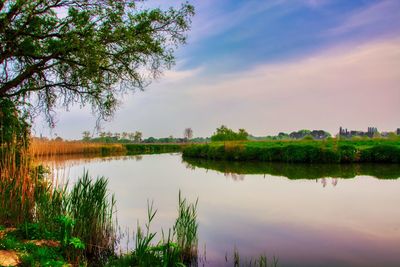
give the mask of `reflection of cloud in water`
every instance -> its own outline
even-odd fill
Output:
[[[115,161],[119,160],[122,161],[126,161],[131,160],[140,161],[143,159],[143,155],[133,155],[117,156],[97,157],[81,155],[60,155],[56,156],[36,158],[36,161],[48,168],[49,173],[48,173],[47,177],[53,184],[57,186],[61,186],[66,185],[70,177],[70,169],[77,166],[85,165],[89,163],[98,163]]]

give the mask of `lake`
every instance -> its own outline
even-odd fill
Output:
[[[123,232],[135,230],[138,222],[143,226],[146,221],[148,201],[153,201],[157,214],[151,229],[158,232],[171,228],[177,215],[178,194],[180,189],[183,195],[193,202],[198,198],[199,251],[206,266],[232,266],[232,255],[235,247],[239,252],[241,259],[256,257],[262,254],[270,258],[274,256],[279,259],[279,266],[400,266],[400,178],[400,165],[315,165],[256,163],[237,163],[183,160],[181,154],[158,154],[88,159],[60,159],[44,162],[53,167],[60,180],[71,176],[72,182],[86,170],[94,177],[103,176],[108,177],[110,191],[116,195],[118,223]],[[132,246],[132,237],[123,239],[121,246],[124,250]]]

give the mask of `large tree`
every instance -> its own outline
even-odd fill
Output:
[[[53,123],[53,109],[60,106],[68,109],[72,104],[90,105],[100,119],[107,119],[114,113],[120,95],[132,89],[143,89],[146,84],[174,62],[173,52],[178,45],[184,43],[191,18],[194,13],[193,6],[184,3],[180,8],[166,10],[156,9],[139,9],[135,0],[0,0],[0,99],[8,99],[14,102],[16,106],[45,113],[49,123]]]

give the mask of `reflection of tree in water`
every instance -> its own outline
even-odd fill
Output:
[[[245,179],[245,175],[241,174],[239,174],[226,172],[225,171],[224,176],[229,178],[229,176],[232,180],[237,181],[243,181]]]
[[[329,180],[331,180],[331,183],[334,188],[336,186],[338,182],[338,178],[327,178],[323,177],[325,178],[316,179],[317,184],[318,182],[322,182],[321,183],[325,189],[326,185],[327,186]]]
[[[193,165],[188,163],[189,162],[182,161],[182,162],[185,166],[185,168],[190,170],[194,170],[197,168]]]
[[[400,179],[400,164],[372,164],[367,163],[359,164],[300,164],[272,162],[239,162],[212,160],[202,159],[184,158],[183,162],[186,166],[189,164],[196,167],[208,170],[215,170],[222,173],[232,173],[248,175],[251,174],[255,174],[277,176],[283,176],[292,180],[299,179],[321,179],[325,177],[330,177],[332,186],[336,186],[338,182],[338,179],[344,178],[345,179],[354,178],[361,175],[371,176],[380,179]]]

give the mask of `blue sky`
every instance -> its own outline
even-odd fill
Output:
[[[197,15],[194,19],[193,29],[189,36],[189,45],[180,51],[179,56],[187,60],[184,68],[193,68],[204,65],[208,65],[209,73],[239,71],[258,64],[300,58],[336,44],[368,41],[373,38],[398,35],[400,31],[400,1],[321,0],[278,0],[262,1],[258,0],[232,1],[221,0],[223,1],[200,1],[194,2],[197,9]]]
[[[145,136],[181,136],[185,127],[192,127],[196,136],[209,136],[221,123],[233,128],[245,128],[255,135],[275,134],[281,131],[291,131],[304,128],[323,129],[336,133],[338,126],[360,129],[370,126],[376,126],[382,130],[393,130],[400,126],[400,1],[396,0],[248,0],[244,1],[230,0],[200,0],[190,1],[196,8],[192,29],[188,34],[188,43],[177,50],[176,57],[177,65],[143,91],[127,95],[121,102],[121,106],[112,121],[103,123],[103,130],[116,132],[141,130]],[[84,130],[94,130],[95,119],[87,109],[73,108],[70,112],[58,111],[58,126],[50,131],[39,119],[35,126],[35,134],[56,134],[69,138],[79,138]],[[167,7],[180,5],[181,1],[150,0],[140,4],[144,7]]]

